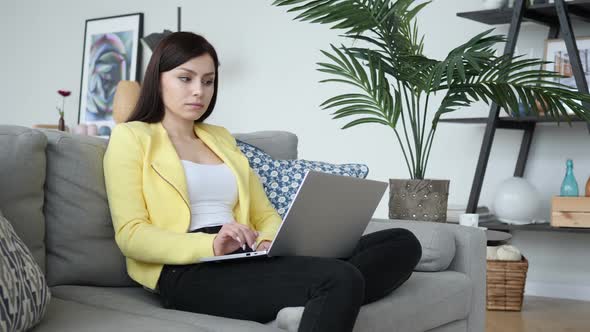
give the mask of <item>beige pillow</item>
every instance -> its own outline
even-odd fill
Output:
[[[118,83],[115,94],[113,102],[113,118],[116,124],[123,123],[128,119],[135,107],[139,98],[140,90],[140,86],[138,82],[132,81],[123,80]]]

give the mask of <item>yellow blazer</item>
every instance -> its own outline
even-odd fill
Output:
[[[155,289],[164,263],[177,265],[198,263],[201,257],[213,256],[213,240],[216,234],[188,233],[191,214],[184,169],[174,147],[161,123],[128,122],[117,125],[113,130],[104,159],[105,184],[115,233],[116,242],[126,259],[128,273],[132,279],[149,288]],[[237,179],[238,189],[238,202],[233,210],[235,220],[258,231],[260,235],[257,241],[273,240],[282,220],[269,201],[257,176],[249,166],[248,160],[240,151],[233,136],[223,127],[201,123],[194,126],[197,136],[230,167]]]

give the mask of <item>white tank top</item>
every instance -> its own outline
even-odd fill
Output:
[[[191,222],[189,231],[204,227],[218,226],[234,221],[233,209],[237,202],[238,196],[237,180],[231,170],[225,163],[221,164],[200,164],[185,160],[181,160],[183,165],[187,182],[187,187],[189,195],[191,212]]]

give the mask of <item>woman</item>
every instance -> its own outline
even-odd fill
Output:
[[[413,234],[404,229],[391,229],[363,236],[351,257],[346,260],[310,257],[280,257],[237,260],[220,263],[199,263],[199,258],[253,250],[267,250],[282,220],[270,203],[255,173],[250,169],[247,159],[236,146],[235,140],[225,128],[202,122],[212,113],[216,102],[219,78],[217,53],[203,37],[187,32],[177,32],[166,37],[155,49],[148,66],[137,106],[127,122],[115,127],[104,160],[105,180],[117,243],[125,257],[129,275],[145,287],[159,293],[164,307],[226,317],[266,322],[275,319],[277,312],[284,307],[305,306],[299,331],[351,331],[362,304],[373,302],[388,294],[409,278],[421,255],[421,246]]]

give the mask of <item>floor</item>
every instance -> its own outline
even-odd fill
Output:
[[[590,302],[562,299],[526,296],[522,312],[487,311],[486,332],[584,332],[590,332]]]

